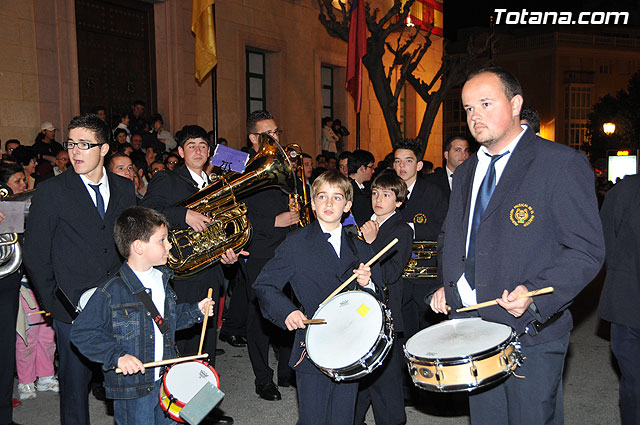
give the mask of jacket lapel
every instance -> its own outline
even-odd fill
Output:
[[[460,178],[460,181],[456,180],[456,184],[460,184],[462,187],[463,210],[464,212],[462,216],[462,229],[464,229],[464,233],[466,236],[468,227],[473,183],[474,178],[478,162],[477,154],[466,160],[468,161],[473,160],[473,165],[467,169],[467,174],[456,175],[456,179]],[[460,173],[459,167],[456,172]]]
[[[522,180],[522,176],[527,174],[527,170],[533,160],[533,153],[530,148],[532,143],[535,143],[535,135],[531,130],[527,129],[511,155],[486,209],[481,222],[488,218],[503,202],[507,196],[518,188]]]

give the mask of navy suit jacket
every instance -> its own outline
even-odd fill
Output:
[[[360,189],[358,185],[351,177],[350,180],[353,190],[353,199],[351,211],[358,226],[360,226],[370,219],[373,214],[371,195],[370,182],[364,182],[364,189]]]
[[[440,188],[426,178],[420,176],[416,181],[409,199],[400,207],[400,211],[405,221],[414,224],[415,232],[415,240],[419,240],[436,241],[447,213],[448,203],[446,196]]]
[[[278,247],[273,258],[266,263],[253,285],[264,317],[281,328],[286,329],[285,320],[291,312],[300,309],[281,291],[289,281],[306,317],[311,318],[319,306],[341,283],[349,278],[360,263],[366,263],[374,254],[370,246],[361,240],[353,239],[354,253],[347,238],[352,238],[343,229],[339,259],[317,221],[316,221],[309,225],[289,233],[286,238]],[[305,341],[306,330],[297,329],[289,365],[294,365],[302,355],[302,348],[300,343]],[[377,285],[376,297],[383,302],[382,278],[378,265],[371,266],[373,282]],[[305,358],[295,369],[310,373],[322,373]],[[354,289],[357,284],[355,279],[350,288]]]
[[[505,289],[511,292],[517,285],[524,284],[530,291],[553,285],[555,293],[534,297],[538,315],[530,308],[520,318],[516,318],[498,305],[477,310],[485,320],[509,325],[519,333],[533,320],[544,322],[557,312],[566,308],[580,291],[593,279],[600,269],[604,258],[604,244],[594,188],[594,176],[585,155],[569,147],[542,139],[527,129],[512,153],[492,196],[480,224],[476,241],[476,294],[478,303],[498,298]],[[464,272],[471,192],[478,156],[474,155],[456,169],[448,214],[439,240],[441,267],[447,302],[454,311],[461,306],[456,283]],[[521,340],[525,346],[551,341],[565,335],[573,328],[569,311],[565,310],[563,316],[534,337],[524,336]]]
[[[145,207],[154,209],[165,215],[168,219],[171,225],[172,229],[186,229],[188,226],[185,221],[188,208],[175,206],[178,203],[199,191],[198,185],[193,179],[187,167],[183,165],[172,171],[162,171],[155,174],[150,180],[145,197],[141,200],[140,205]]]
[[[427,180],[437,185],[444,193],[446,198],[448,199],[451,193],[451,189],[449,185],[449,181],[448,176],[446,170],[446,165],[436,170],[431,174],[426,176]]]
[[[412,249],[413,231],[400,214],[396,213],[384,222],[380,228],[375,240],[371,244],[374,252],[378,252],[396,237],[399,242],[380,258],[379,262],[381,270],[383,281],[387,287],[389,295],[388,306],[391,310],[392,314],[395,332],[404,332],[402,313],[402,302],[403,294],[402,273],[408,262],[411,256]]]
[[[60,287],[75,306],[84,291],[96,286],[97,282],[106,275],[117,272],[122,262],[115,245],[113,237],[113,229],[115,221],[122,211],[137,204],[133,183],[127,179],[108,172],[110,196],[104,219],[101,219],[88,191],[78,174],[72,168],[67,171],[41,183],[33,196],[27,226],[25,232],[24,261],[32,283],[43,301],[44,307],[55,319],[70,323],[72,318],[68,310],[71,306],[56,295],[56,286]]]
[[[602,319],[634,328],[640,329],[640,316],[638,312],[637,302],[640,298],[640,217],[638,213],[640,206],[640,176],[636,175],[626,177],[618,183],[607,193],[600,212],[603,225],[606,249],[606,276],[599,307],[599,315]]]

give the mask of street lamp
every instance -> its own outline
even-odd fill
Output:
[[[603,124],[603,130],[606,135],[609,136],[615,132],[615,124],[610,122],[608,122]]]

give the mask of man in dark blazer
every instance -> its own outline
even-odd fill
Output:
[[[562,375],[572,322],[568,306],[576,296],[598,273],[604,258],[604,243],[594,190],[593,173],[585,156],[576,150],[539,138],[525,126],[521,128],[519,115],[523,100],[520,84],[510,72],[501,68],[483,68],[469,76],[462,90],[462,101],[471,133],[482,146],[476,154],[456,169],[448,213],[439,242],[444,286],[433,295],[430,306],[437,312],[449,312],[455,318],[465,316],[454,312],[460,307],[498,298],[498,305],[477,310],[473,314],[487,321],[508,325],[518,334],[524,333],[519,340],[525,361],[514,372],[521,377],[510,377],[493,388],[472,393],[469,399],[472,424],[563,424],[562,393]],[[553,294],[518,299],[519,295],[548,286],[555,287]]]
[[[394,169],[397,175],[406,183],[409,192],[408,198],[399,210],[400,214],[414,231],[414,241],[436,241],[439,234],[447,212],[448,204],[446,196],[440,188],[426,178],[418,176],[418,172],[423,168],[422,148],[418,140],[406,139],[399,142],[394,150]],[[404,322],[404,338],[407,339],[422,329],[433,323],[434,319],[424,303],[425,297],[441,286],[441,279],[435,278],[422,278],[418,279],[404,279],[402,315]],[[419,260],[419,266],[437,267],[436,257],[429,260]]]
[[[599,307],[599,317],[611,323],[611,347],[621,371],[619,394],[622,424],[640,424],[640,389],[637,384],[640,380],[640,368],[637,363],[640,356],[640,319],[637,303],[640,298],[640,217],[637,212],[640,205],[640,175],[626,177],[607,192],[600,213],[602,221],[606,248],[606,276]]]
[[[337,383],[324,374],[307,359],[302,342],[305,341],[306,330],[302,320],[312,317],[318,307],[339,285],[353,274],[354,269],[358,269],[358,284],[352,284],[350,289],[367,285],[373,288],[374,293],[381,302],[383,298],[382,278],[377,264],[369,269],[362,264],[372,257],[373,253],[369,245],[348,235],[340,223],[342,213],[348,211],[351,203],[351,187],[346,178],[337,171],[331,170],[319,176],[312,186],[312,205],[318,219],[310,225],[290,233],[277,249],[274,257],[265,265],[253,286],[260,303],[261,310],[265,318],[284,329],[297,330],[289,363],[295,369],[298,392],[299,419],[298,424],[317,424],[352,425],[358,384],[354,382]],[[288,282],[303,307],[298,307],[281,291]],[[369,276],[361,281],[360,276]]]
[[[250,254],[243,268],[246,279],[239,281],[246,285],[244,289],[248,295],[247,318],[247,345],[255,380],[256,393],[263,399],[271,401],[280,400],[282,396],[273,380],[274,371],[269,367],[269,343],[282,339],[281,331],[272,325],[262,317],[256,296],[251,286],[268,260],[272,258],[277,247],[285,239],[290,227],[297,224],[299,219],[299,212],[290,209],[289,196],[278,188],[270,188],[258,192],[248,197],[245,201],[247,208],[247,216],[253,227],[252,239],[246,249]],[[281,133],[273,116],[267,111],[255,111],[247,118],[247,133],[252,145],[250,153],[252,158],[260,148],[260,134],[266,133],[278,141]],[[292,372],[286,361],[291,349],[287,341],[280,341],[280,360],[278,366],[278,386],[289,386]]]
[[[28,223],[25,233],[24,262],[31,280],[46,310],[52,314],[59,358],[60,406],[61,423],[68,425],[89,425],[88,391],[91,374],[90,363],[71,346],[70,339],[71,323],[75,316],[75,309],[83,292],[95,286],[105,275],[117,272],[121,263],[113,238],[113,226],[116,219],[124,209],[136,204],[134,189],[131,181],[107,172],[103,166],[105,156],[109,150],[110,131],[104,122],[94,114],[72,118],[68,127],[69,135],[64,147],[69,153],[73,169],[45,181],[39,186],[33,197]]]
[[[204,171],[209,155],[209,147],[206,130],[196,125],[189,125],[182,128],[178,142],[178,154],[183,158],[185,163],[173,171],[163,171],[156,173],[150,182],[145,195],[140,204],[145,207],[152,208],[164,214],[171,224],[171,230],[191,228],[198,232],[204,231],[212,220],[205,215],[177,204],[207,186],[211,182]],[[220,290],[224,277],[221,265],[217,263],[187,278],[174,278],[173,286],[180,302],[196,302],[208,293],[208,287],[213,289],[212,299],[216,301],[214,308],[214,317],[218,317]],[[201,329],[194,327],[176,333],[176,342],[181,356],[196,354],[199,347]],[[215,366],[215,355],[217,343],[216,320],[208,321],[208,327],[203,350],[209,354],[211,362]],[[207,419],[209,423],[224,424],[233,423],[233,419],[222,415],[218,409]],[[235,263],[239,257],[229,248],[221,258],[223,264]]]
[[[353,203],[351,209],[353,215],[356,222],[359,226],[368,221],[373,213],[371,205],[371,196],[370,183],[375,167],[375,160],[373,154],[365,150],[357,149],[349,155],[348,165],[349,178],[353,188]]]
[[[456,168],[469,157],[470,153],[469,142],[462,136],[456,135],[448,139],[443,146],[443,153],[445,161],[444,167],[439,168],[431,174],[427,176],[429,180],[441,188],[447,199],[450,197],[453,174]]]

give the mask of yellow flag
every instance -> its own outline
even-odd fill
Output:
[[[192,19],[192,24],[191,29],[195,37],[195,77],[198,82],[201,82],[217,63],[217,56],[215,38],[215,31],[213,17],[213,8],[214,0],[193,0]]]

